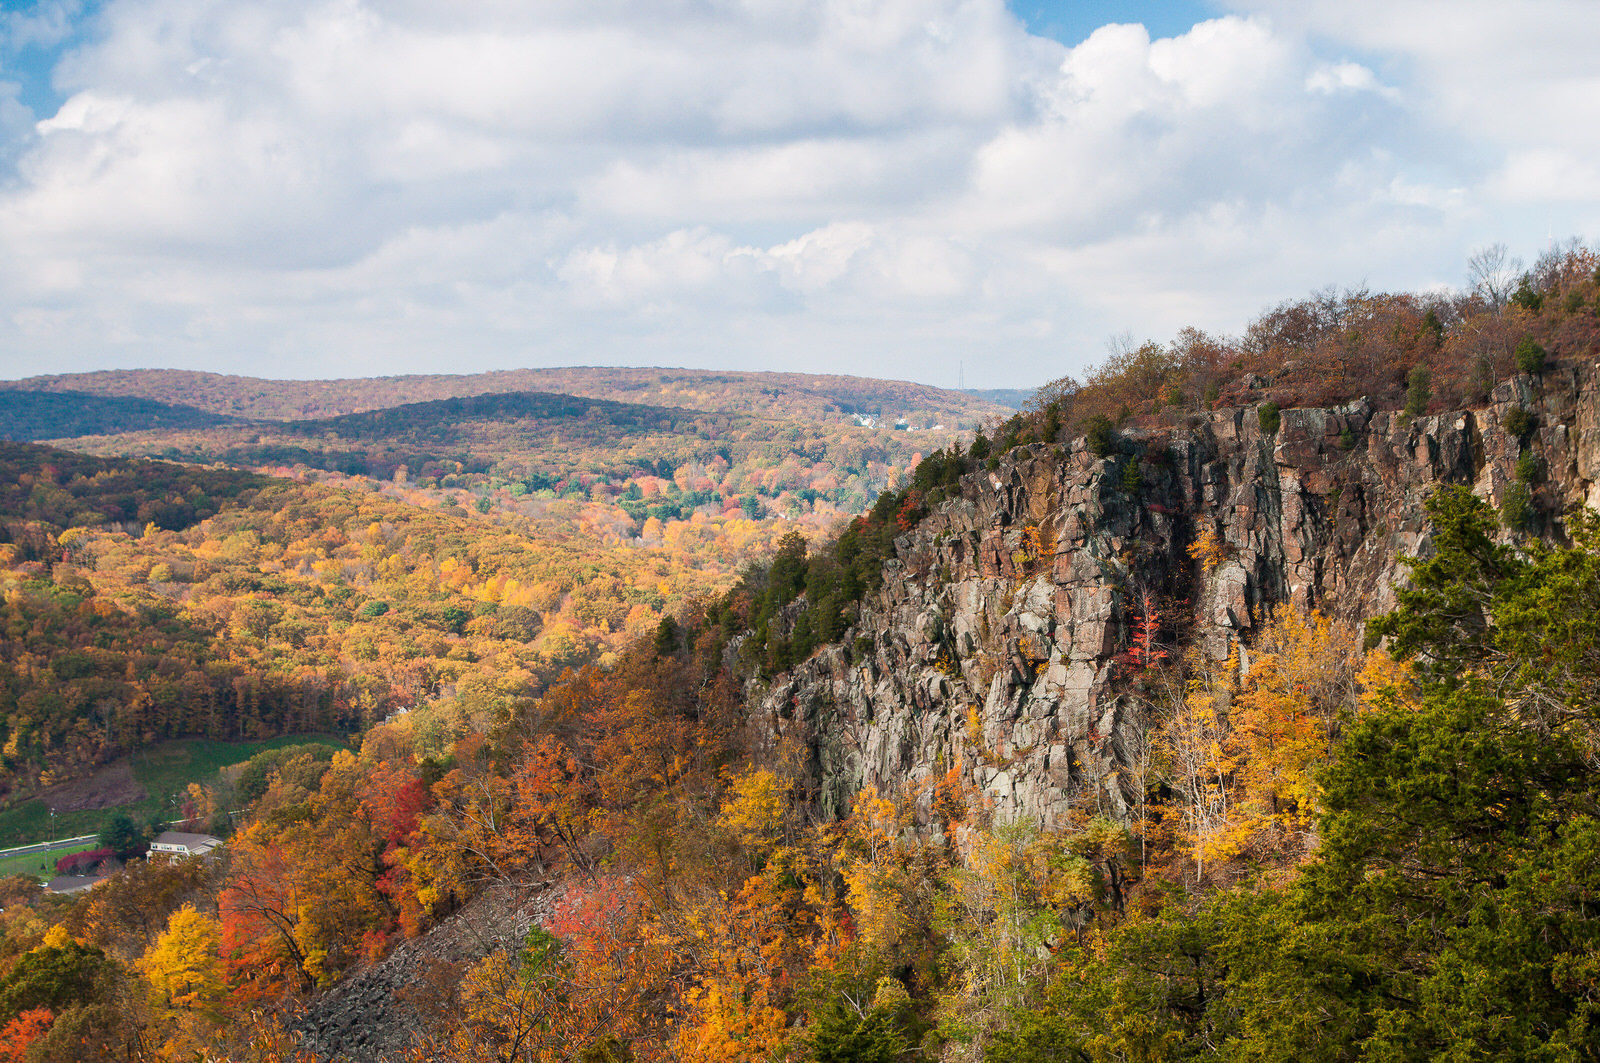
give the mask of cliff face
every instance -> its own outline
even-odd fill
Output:
[[[864,601],[858,621],[845,637],[759,691],[752,723],[774,755],[798,756],[809,798],[822,814],[839,814],[863,784],[891,793],[915,792],[925,810],[936,779],[957,766],[1004,817],[1029,816],[1051,825],[1075,804],[1126,817],[1146,729],[1136,700],[1123,692],[1117,655],[1126,653],[1146,595],[1187,619],[1186,633],[1219,658],[1279,603],[1291,602],[1357,621],[1390,608],[1402,556],[1427,552],[1430,537],[1423,502],[1441,484],[1463,484],[1498,506],[1515,484],[1519,457],[1526,447],[1540,460],[1533,493],[1535,527],[1550,531],[1549,515],[1573,503],[1600,504],[1600,364],[1502,383],[1484,408],[1413,419],[1356,402],[1335,409],[1284,409],[1277,432],[1263,433],[1255,408],[1236,408],[1194,417],[1186,429],[1119,440],[1117,452],[1098,458],[1084,444],[1022,447],[962,481],[961,492],[897,542],[881,589]],[[1224,560],[1206,575],[1186,549],[1208,525],[1223,548]],[[1506,419],[1521,408],[1536,422],[1525,443],[1506,430]]]

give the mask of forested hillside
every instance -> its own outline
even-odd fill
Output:
[[[897,484],[922,455],[961,437],[955,430],[896,430],[892,427],[776,420],[736,413],[654,407],[539,393],[507,393],[406,405],[329,419],[128,433],[56,441],[82,451],[111,455],[143,455],[256,468],[321,470],[430,492],[435,503],[506,510],[538,520],[551,499],[581,500],[612,507],[618,527],[643,535],[645,521],[688,521],[698,510],[708,519],[737,511],[749,516],[813,517],[819,527],[865,507],[880,491]]]
[[[195,509],[166,530],[109,523],[138,498],[97,501],[94,481],[119,469],[28,447],[6,600],[47,619],[9,624],[6,645],[27,648],[11,720],[36,684],[58,693],[41,707],[95,705],[85,679],[146,682],[119,611],[166,604],[186,626],[161,629],[174,647],[208,637],[242,676],[342,675],[365,732],[349,751],[261,762],[257,797],[216,863],[137,864],[84,896],[53,900],[8,879],[0,922],[0,1041],[35,1059],[762,1061],[1585,1060],[1600,1058],[1600,708],[1600,516],[1581,505],[1600,476],[1600,273],[1595,255],[1572,247],[1511,285],[1447,296],[1344,294],[1275,308],[1238,340],[1199,336],[1123,350],[1082,384],[1062,380],[1027,411],[926,457],[835,535],[808,540],[776,522],[756,523],[769,564],[719,569],[630,538],[558,540],[496,508],[445,511],[366,491],[203,470],[165,471],[156,494]],[[589,623],[595,637],[562,658],[554,628]],[[18,739],[19,763],[37,771],[54,746]],[[65,639],[94,667],[54,671]]]
[[[730,583],[739,564],[783,532],[783,523],[730,518],[650,547],[603,537],[584,522],[580,506],[539,526],[422,508],[375,494],[163,463],[91,458],[41,447],[0,444],[5,632],[0,702],[5,738],[0,783],[8,793],[60,781],[150,742],[186,735],[231,739],[320,731],[356,731],[396,712],[415,710],[425,731],[433,720],[504,712],[541,692],[563,669],[603,658],[695,597]]]
[[[145,398],[104,396],[70,392],[33,391],[0,387],[0,440],[29,441],[72,436],[103,435],[152,429],[201,428],[233,422],[232,418],[188,407],[172,405]]]
[[[413,403],[508,392],[547,392],[648,405],[745,414],[815,423],[846,423],[857,415],[906,419],[917,426],[972,427],[1003,408],[980,397],[909,382],[798,373],[714,372],[681,369],[575,367],[502,371],[459,376],[427,375],[341,380],[278,381],[175,370],[121,370],[27,378],[13,385],[31,391],[65,391],[107,396],[136,397],[189,406],[212,413],[252,419],[295,420],[329,417]]]

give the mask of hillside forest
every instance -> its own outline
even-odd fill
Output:
[[[817,536],[898,484],[923,455],[965,437],[961,427],[1002,409],[984,401],[913,385],[825,377],[804,388],[782,374],[647,376],[624,370],[528,372],[596,391],[643,392],[696,405],[667,407],[551,393],[491,391],[315,419],[245,420],[167,401],[191,397],[202,382],[201,401],[255,411],[279,407],[249,400],[260,381],[182,377],[155,398],[48,390],[0,389],[0,433],[106,456],[143,456],[248,469],[301,480],[379,492],[410,505],[476,513],[558,540],[577,533],[604,546],[695,552],[712,568],[745,558],[753,524],[796,522],[806,535]],[[168,373],[61,378],[100,388],[170,383]],[[485,389],[526,377],[487,373],[481,378],[442,378],[458,391],[471,379]],[[440,390],[438,378],[394,386],[394,398]],[[326,386],[355,405],[377,393],[335,381]],[[884,408],[901,398],[915,405]],[[290,393],[306,382],[287,382]]]
[[[31,393],[90,395],[106,399],[138,400],[191,409],[213,417],[265,421],[311,420],[449,399],[518,392],[554,393],[599,400],[616,400],[641,405],[747,415],[818,424],[852,422],[856,416],[903,418],[910,424],[972,426],[1008,406],[1015,408],[1018,392],[955,392],[912,382],[820,374],[605,367],[529,368],[458,376],[422,375],[334,380],[289,381],[256,379],[177,370],[120,370],[26,378],[13,386]]]
[[[1572,244],[1521,270],[1488,259],[1459,295],[1327,293],[1269,310],[1236,339],[1185,332],[1170,344],[1123,345],[1082,381],[1059,379],[1022,411],[922,454],[820,523],[726,509],[608,531],[582,516],[616,507],[608,488],[568,499],[552,485],[513,494],[507,464],[434,474],[287,466],[206,449],[206,465],[147,461],[154,432],[221,447],[238,425],[162,428],[94,442],[101,456],[17,442],[2,448],[4,787],[14,801],[164,738],[234,739],[339,732],[344,748],[289,745],[195,783],[193,817],[229,835],[218,860],[137,860],[85,894],[47,896],[25,875],[0,880],[0,1060],[305,1060],[339,995],[387,964],[405,964],[408,1021],[384,1059],[527,1061],[743,1061],[1586,1060],[1600,1058],[1600,658],[1600,514],[1580,509],[1535,524],[1450,486],[1428,501],[1434,539],[1389,611],[1360,626],[1282,607],[1220,656],[1205,653],[1180,611],[1120,630],[1118,683],[1150,724],[1135,814],[1119,819],[1086,804],[1052,826],[1000,817],[954,763],[929,793],[861,791],[841,816],[823,817],[799,785],[807,749],[756,756],[752,696],[825,643],[851,653],[854,620],[895,560],[897,539],[1024,444],[1109,446],[1119,433],[1182,433],[1200,409],[1252,408],[1264,428],[1286,407],[1365,400],[1412,417],[1473,404],[1502,379],[1550,380],[1598,349],[1600,259]],[[449,419],[380,413],[327,421],[315,440],[441,447]],[[485,905],[533,915],[471,956],[427,948]],[[492,457],[501,423],[489,417],[449,443]],[[1223,546],[1199,534],[1186,555],[1201,580],[1222,561]],[[441,504],[451,491],[482,492],[489,505]],[[546,461],[546,447],[530,429],[521,460]],[[727,431],[765,431],[728,414]]]

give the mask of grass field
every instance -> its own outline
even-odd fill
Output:
[[[182,792],[190,782],[210,783],[221,768],[243,761],[264,750],[314,742],[344,748],[342,735],[291,735],[266,741],[230,743],[199,739],[176,740],[155,746],[129,757],[134,777],[149,794],[145,799],[109,809],[57,813],[53,826],[46,803],[38,798],[15,802],[0,809],[0,849],[46,840],[98,832],[114,814],[124,813],[141,822],[161,811],[164,819],[178,816],[173,796]]]
[[[49,852],[28,854],[0,859],[0,878],[18,874],[30,874],[45,880],[53,876],[55,864],[59,859],[75,853],[87,851],[98,847],[98,843],[93,841]]]

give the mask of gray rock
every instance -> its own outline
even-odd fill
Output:
[[[1374,411],[1364,399],[1326,410],[1285,410],[1276,438],[1265,438],[1250,408],[1215,411],[1193,430],[1125,442],[1125,453],[1100,460],[1082,446],[1024,446],[963,480],[960,492],[895,544],[896,556],[841,645],[871,647],[864,659],[836,649],[822,651],[763,690],[752,687],[751,727],[768,752],[799,751],[802,790],[821,814],[838,815],[863,785],[912,796],[926,814],[936,779],[955,764],[1000,813],[1056,823],[1074,804],[1125,815],[1138,801],[1129,789],[1128,750],[1143,747],[1143,725],[1123,662],[1143,597],[1183,604],[1198,644],[1220,659],[1256,628],[1268,610],[1288,601],[1357,621],[1391,608],[1402,555],[1426,552],[1430,539],[1423,502],[1440,484],[1463,484],[1496,505],[1513,482],[1521,444],[1499,426],[1514,405],[1537,417],[1534,445],[1549,473],[1534,495],[1540,513],[1553,513],[1572,503],[1600,501],[1600,424],[1596,367],[1504,384],[1485,408],[1420,419]],[[1203,574],[1186,553],[1198,527],[1214,526],[1228,556],[1216,570]],[[1164,441],[1166,462],[1144,461],[1138,497],[1123,492],[1121,469]]]

